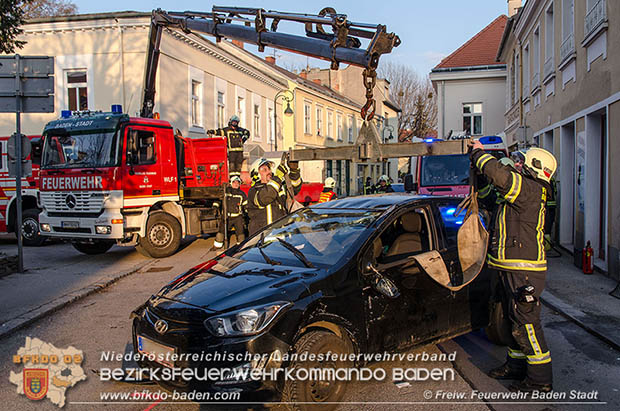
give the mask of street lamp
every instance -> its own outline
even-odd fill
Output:
[[[293,94],[290,90],[286,89],[280,91],[275,95],[274,100],[274,120],[275,142],[274,151],[278,151],[277,144],[277,138],[278,140],[277,131],[278,126],[277,123],[277,112],[276,103],[278,98],[282,98],[287,104],[286,109],[285,107],[284,114],[288,117],[294,114],[294,113],[290,105],[294,98]],[[286,94],[290,94],[290,97]]]

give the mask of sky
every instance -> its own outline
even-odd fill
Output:
[[[400,37],[402,44],[380,60],[401,63],[411,67],[420,75],[424,76],[446,56],[455,50],[500,15],[507,13],[507,0],[411,0],[407,1],[395,0],[372,1],[364,0],[331,0],[323,5],[317,5],[313,2],[295,2],[280,0],[248,1],[238,0],[234,1],[230,0],[214,3],[195,0],[133,0],[129,2],[125,0],[109,0],[96,2],[92,0],[72,0],[78,7],[78,13],[90,13],[132,10],[137,11],[149,11],[156,8],[172,11],[183,11],[187,10],[207,12],[213,6],[259,7],[269,10],[316,14],[326,5],[335,8],[338,13],[347,14],[349,21],[387,25],[387,32],[394,32]],[[313,66],[328,67],[326,63],[280,51],[275,51],[278,63],[286,68]],[[299,34],[303,34],[303,25],[290,23],[287,25],[281,23],[277,31]],[[266,49],[265,54],[273,55],[274,49]],[[255,48],[247,48],[256,53]]]

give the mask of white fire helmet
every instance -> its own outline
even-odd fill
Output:
[[[336,184],[336,180],[331,177],[327,177],[325,180],[324,185],[324,187],[329,188],[334,188]]]
[[[549,183],[557,168],[557,162],[554,156],[546,150],[539,148],[530,148],[525,155],[525,161],[524,165],[534,174],[540,179],[541,179]]]

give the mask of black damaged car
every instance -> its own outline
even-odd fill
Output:
[[[491,285],[490,276],[483,271],[473,282],[455,293],[437,283],[411,260],[411,256],[436,250],[444,260],[453,286],[463,282],[457,250],[457,232],[463,219],[454,216],[459,199],[390,194],[346,198],[302,209],[275,222],[256,235],[212,260],[204,262],[172,281],[133,313],[133,351],[144,354],[203,354],[175,360],[139,361],[140,367],[249,370],[292,369],[299,367],[350,367],[362,365],[351,361],[301,361],[303,353],[370,353],[399,351],[448,339],[489,325]],[[157,383],[169,390],[239,391],[258,401],[315,402],[336,402],[344,395],[345,383],[340,381],[292,380],[285,378],[242,379],[232,372],[214,379],[186,381],[182,378]],[[298,353],[297,361],[289,361],[284,354]],[[266,354],[260,359],[246,354]],[[500,323],[491,326],[499,334]],[[204,355],[219,353],[218,357]]]

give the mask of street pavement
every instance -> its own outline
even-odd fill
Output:
[[[65,243],[27,250],[26,266],[33,276],[41,280],[50,275],[48,286],[32,291],[33,296],[41,290],[46,291],[37,304],[58,300],[57,296],[75,293],[73,301],[3,337],[0,361],[0,395],[3,399],[2,409],[26,410],[58,409],[47,400],[35,402],[17,394],[15,385],[9,382],[8,373],[22,368],[11,363],[11,356],[24,344],[26,337],[35,337],[61,348],[72,346],[83,351],[85,356],[83,367],[88,379],[67,390],[65,409],[117,409],[140,410],[149,409],[198,410],[214,409],[212,404],[166,404],[149,399],[148,394],[160,392],[158,386],[103,382],[92,370],[122,366],[119,362],[102,361],[101,353],[105,351],[125,352],[131,337],[131,323],[129,313],[174,277],[213,255],[210,249],[213,239],[196,239],[185,244],[185,248],[173,256],[157,260],[147,260],[131,249],[115,248],[109,254],[95,257],[82,255]],[[472,392],[498,393],[507,392],[508,382],[499,382],[485,376],[486,371],[504,362],[505,348],[490,343],[480,330],[438,344],[415,349],[413,353],[457,353],[455,362],[375,363],[370,368],[382,367],[388,371],[396,367],[454,368],[457,372],[453,381],[437,382],[412,381],[409,385],[397,385],[390,380],[349,384],[341,410],[399,410],[403,409],[462,410],[543,410],[550,409],[589,410],[620,409],[617,378],[620,373],[620,352],[566,314],[545,305],[541,316],[553,359],[555,392],[570,395],[571,390],[586,392],[597,391],[597,403],[566,404],[575,401],[568,398],[545,402],[508,403],[499,401],[471,399]],[[568,285],[578,283],[580,272],[571,269],[564,258],[550,263],[548,293],[565,305],[577,309],[584,317],[602,313],[589,308],[588,299],[601,310],[614,308],[615,301],[605,299],[610,283],[601,274],[588,277],[580,286],[589,288],[576,295],[590,295],[578,304],[571,301],[568,293],[563,293],[561,281],[568,281]],[[14,279],[0,278],[0,301],[10,297],[31,307],[25,295],[15,297],[11,295],[27,292],[18,280],[23,279],[28,286],[37,283],[24,277]],[[101,392],[121,393],[146,392],[143,402],[101,404]],[[122,271],[131,273],[89,295],[81,296],[79,290],[88,290],[88,286],[108,280]],[[464,393],[464,399],[458,400],[448,397]],[[231,409],[230,405],[221,405],[215,409]],[[97,269],[85,269],[95,262]],[[10,319],[2,306],[2,316]],[[54,284],[60,277],[65,284]],[[611,337],[617,337],[617,328]]]

